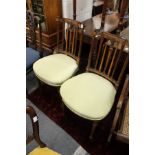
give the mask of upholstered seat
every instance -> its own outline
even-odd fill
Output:
[[[33,151],[28,154],[29,155],[60,155],[60,154],[46,147],[42,148],[39,147],[33,150]]]
[[[116,91],[113,85],[109,81],[102,77],[96,74],[92,73],[84,73],[70,79],[63,83],[60,89],[60,93],[63,100],[63,101],[68,108],[75,113],[80,116],[90,120],[100,120],[104,118],[110,111],[114,102]]]
[[[77,71],[78,67],[78,66],[75,60],[72,58],[64,54],[52,54],[54,55],[47,56],[43,58],[38,60],[38,61],[34,63],[33,68],[34,71],[36,75],[40,80],[49,85],[54,86],[58,86],[62,84],[63,82],[69,78]]]
[[[33,63],[39,59],[40,57],[40,56],[39,52],[31,48],[27,47],[26,50],[26,70],[30,68],[31,66],[32,68]]]

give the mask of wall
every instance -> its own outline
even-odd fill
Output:
[[[77,0],[76,3],[76,20],[81,21],[83,21],[92,17],[92,16],[93,0]],[[68,18],[74,19],[73,18],[73,0],[62,0],[63,17]]]

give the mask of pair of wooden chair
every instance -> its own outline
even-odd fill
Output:
[[[91,50],[90,50],[88,63],[87,65],[86,72],[73,77],[78,69],[79,66],[81,50],[83,41],[84,25],[81,23],[74,20],[63,18],[57,18],[58,24],[57,43],[58,45],[53,54],[40,59],[34,63],[33,68],[34,72],[39,79],[46,84],[52,86],[60,87],[60,93],[63,103],[74,113],[83,118],[93,121],[92,129],[91,131],[90,138],[92,138],[96,127],[99,121],[105,118],[109,113],[114,104],[116,93],[122,78],[124,72],[128,63],[128,54],[123,51],[126,41],[114,35],[107,33],[96,34],[95,32],[92,36]]]

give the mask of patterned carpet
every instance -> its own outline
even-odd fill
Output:
[[[61,127],[69,134],[84,148],[92,155],[105,155],[103,154],[110,155],[128,155],[129,153],[129,145],[121,143],[116,141],[112,141],[111,145],[108,147],[106,147],[106,139],[108,134],[110,122],[110,116],[100,123],[96,130],[93,141],[90,141],[88,138],[90,131],[91,125],[91,121],[86,120],[81,118],[77,116],[71,112],[66,108],[65,109],[65,116],[64,114],[61,106],[62,104],[61,99],[58,92],[58,89],[44,85],[42,85],[42,86],[35,90],[29,97],[30,100],[43,112],[51,119],[55,122]]]

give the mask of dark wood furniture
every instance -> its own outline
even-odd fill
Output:
[[[26,75],[30,73],[32,70],[32,69],[34,62],[35,62],[43,56],[42,47],[42,32],[40,23],[40,19],[35,16],[33,12],[29,10],[27,10],[26,13],[27,22],[27,26],[29,29],[28,35],[26,37],[26,41],[27,45],[26,50]],[[36,41],[36,30],[38,27],[38,44]],[[28,92],[27,88],[26,91],[27,96],[29,95]],[[32,42],[28,42],[28,40],[30,37],[31,41]],[[29,35],[29,38],[28,37]]]
[[[73,0],[73,19],[76,20],[76,0]]]
[[[40,53],[40,58],[42,55],[42,32],[41,23],[40,19],[36,16],[35,15],[32,11],[28,10],[26,12],[26,22],[27,26],[29,29],[28,33],[27,34],[26,39],[27,47],[30,47],[36,50]],[[36,29],[38,32],[38,36],[36,36]],[[28,42],[29,39],[31,39],[31,42]],[[36,37],[39,37],[37,38],[38,40],[37,42]]]
[[[118,10],[120,14],[120,25],[123,21],[123,18],[129,6],[129,0],[120,0],[119,6]]]
[[[42,32],[40,23],[40,19],[35,16],[33,12],[29,10],[26,11],[27,26],[29,29],[28,35],[26,37],[26,47],[27,45],[26,50],[26,74],[27,74],[32,71],[32,67],[34,62],[41,58],[43,56],[42,47]],[[38,42],[37,44],[36,37],[36,28],[38,31]],[[28,41],[30,37],[31,41],[31,42]]]
[[[31,106],[27,106],[26,109],[26,114],[28,114],[31,120],[31,123],[33,123],[28,125],[32,125],[33,133],[32,135],[28,135],[26,140],[26,144],[29,144],[33,139],[38,143],[41,148],[47,146],[41,141],[39,133],[39,126],[38,119],[37,115],[35,111]]]
[[[29,10],[33,11],[35,15],[39,17],[41,21],[42,31],[43,31],[42,34],[43,38],[42,39],[42,46],[45,51],[51,52],[52,48],[55,47],[56,43],[56,28],[57,30],[56,23],[56,17],[59,16],[61,17],[62,15],[62,7],[61,0],[27,0],[26,2],[26,6],[27,10]],[[39,35],[37,30],[36,32],[37,36],[36,39],[38,44],[38,39]],[[27,33],[29,30],[29,29],[27,26],[26,29]],[[28,41],[32,42],[31,41],[31,38],[29,37]]]
[[[103,32],[109,32],[111,33],[118,28],[118,22],[119,18],[118,14],[114,14],[110,15],[106,15],[104,23],[104,25],[102,25],[102,23],[101,24],[101,29],[98,31]],[[103,21],[101,20],[102,18],[102,14],[98,14],[100,15],[97,15],[83,22],[81,23],[83,23],[85,27],[84,32],[84,42],[88,43],[88,44],[92,43],[90,42],[91,40],[91,36],[94,31],[96,31],[96,29],[94,25],[94,21],[93,18],[98,18],[98,20],[100,20],[101,23]]]
[[[128,97],[129,87],[129,76],[127,75],[124,83],[123,88],[122,90],[118,101],[116,110],[112,125],[108,139],[108,143],[111,142],[112,137],[113,135],[117,136],[115,138],[124,142],[128,143],[129,141],[129,101]]]
[[[124,29],[123,28],[127,26],[128,24],[128,20],[124,19],[125,14],[127,10],[129,1],[127,0],[119,0],[117,3],[118,7],[119,19],[118,29],[119,31]],[[111,8],[111,10],[117,11],[115,10],[114,9],[117,9],[115,8],[113,9],[113,5],[110,6],[112,7],[109,7],[109,4],[107,4],[111,1],[107,0],[104,0],[104,3],[102,13],[102,22],[106,21],[105,20],[106,12],[107,8]]]

